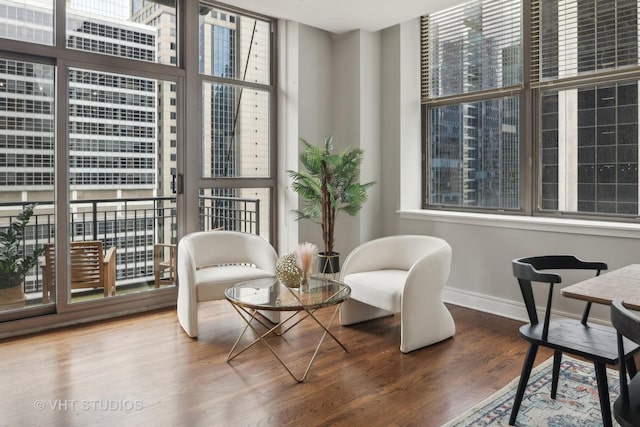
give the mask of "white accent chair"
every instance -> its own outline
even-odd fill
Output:
[[[454,335],[455,325],[452,317],[442,300],[442,290],[449,276],[452,252],[449,244],[444,240],[436,237],[417,235],[395,235],[366,242],[355,249],[347,256],[341,269],[341,281],[351,287],[351,297],[340,306],[340,323],[344,326],[401,312],[401,338],[400,351],[406,353],[446,339]]]
[[[275,276],[275,265],[277,261],[277,255],[270,243],[260,236],[234,231],[201,231],[186,235],[178,242],[178,257],[177,261],[178,287],[177,313],[180,325],[190,337],[198,337],[198,327],[197,306],[198,302],[225,299],[224,292],[226,288],[242,281],[266,277]]]

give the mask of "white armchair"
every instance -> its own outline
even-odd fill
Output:
[[[192,233],[183,237],[178,244],[178,257],[177,262],[178,288],[177,314],[181,326],[190,337],[198,337],[198,327],[197,306],[198,302],[224,299],[224,292],[227,287],[243,281],[275,275],[275,265],[277,261],[277,255],[273,247],[262,237],[246,233],[231,231],[205,231]]]
[[[449,276],[451,260],[451,246],[445,241],[437,237],[414,235],[399,235],[376,239],[365,243],[352,251],[345,260],[341,270],[341,281],[351,286],[351,297],[340,306],[340,321],[343,326],[401,312],[401,340],[400,349],[403,354],[440,341],[455,335],[455,325],[452,317],[442,300],[442,290]]]

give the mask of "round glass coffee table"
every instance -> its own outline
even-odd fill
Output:
[[[351,290],[348,286],[335,280],[316,278],[309,278],[309,290],[304,292],[297,288],[289,288],[283,285],[274,277],[269,277],[242,282],[225,289],[225,297],[244,320],[246,325],[235,342],[227,357],[227,363],[258,342],[263,342],[280,363],[296,381],[303,382],[307,376],[323,341],[328,333],[346,352],[348,350],[329,329],[333,322],[338,311],[339,305],[350,296]],[[265,338],[272,334],[280,336],[307,318],[311,318],[324,330],[304,373],[301,377],[295,375]],[[260,311],[278,311],[291,313],[274,326],[263,321]],[[331,306],[335,306],[329,322],[325,325],[313,314],[316,310]],[[259,337],[241,349],[236,350],[241,340],[249,329],[253,330]],[[259,323],[267,330],[261,334],[256,328],[255,323]]]

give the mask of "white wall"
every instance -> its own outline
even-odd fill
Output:
[[[278,50],[280,54],[278,58],[278,139],[278,199],[277,204],[278,216],[281,220],[278,229],[278,250],[282,254],[292,251],[299,239],[298,224],[290,220],[292,210],[298,208],[298,196],[288,188],[288,178],[285,170],[297,168],[297,144],[299,132],[298,116],[299,106],[299,24],[288,21],[278,21]]]
[[[360,75],[360,63],[361,59],[360,44],[360,31],[353,31],[344,34],[332,36],[333,40],[334,66],[332,72],[334,83],[332,90],[334,104],[332,106],[334,125],[332,129],[336,150],[359,146],[361,132],[360,121],[361,104]],[[359,217],[352,217],[338,213],[335,231],[335,250],[341,253],[341,263],[352,248],[356,246],[359,239]]]
[[[361,182],[380,181],[380,113],[380,77],[381,37],[379,33],[358,31],[337,35],[305,25],[282,21],[280,32],[287,30],[286,37],[289,41],[280,40],[280,50],[286,52],[294,48],[293,56],[297,56],[298,66],[295,83],[291,79],[281,79],[280,100],[289,100],[288,85],[297,90],[297,109],[286,112],[281,107],[280,129],[284,128],[282,122],[296,122],[299,136],[316,145],[322,144],[326,135],[333,135],[336,150],[359,147],[365,150],[365,158],[362,168]],[[335,249],[342,254],[341,259],[361,242],[382,235],[381,189],[377,186],[369,191],[369,200],[359,215],[351,217],[343,213],[338,216],[335,237]],[[293,223],[289,209],[284,214],[280,227],[291,228],[297,225],[299,242],[310,241],[323,248],[319,225],[312,222]],[[280,137],[280,143],[287,145],[282,151],[292,151],[293,137]],[[297,168],[289,160],[287,169]],[[287,250],[295,249],[290,241]],[[290,39],[295,32],[295,43]],[[284,183],[286,194],[290,191]],[[284,176],[283,180],[290,181]]]
[[[459,217],[435,214],[431,217],[421,212],[403,212],[398,233],[427,234],[445,238],[453,248],[452,268],[444,300],[461,305],[520,319],[526,318],[518,285],[512,274],[511,260],[518,257],[549,254],[573,254],[585,260],[607,261],[610,270],[632,263],[638,263],[638,231],[636,226],[621,226],[592,222],[566,220],[564,224],[553,219],[509,217],[501,218],[497,215],[483,219],[471,215]],[[584,304],[578,301],[562,297],[558,292],[562,287],[589,277],[586,273],[565,274],[563,276],[563,283],[557,286],[554,307],[556,312],[579,317]],[[592,318],[607,322],[609,318],[608,307],[593,305]],[[541,306],[546,290],[541,287],[536,295]]]
[[[361,182],[380,181],[381,129],[381,36],[379,32],[374,33],[359,30],[340,35],[333,35],[334,66],[333,71],[333,130],[335,146],[339,150],[347,147],[363,149],[365,153],[361,171]],[[343,213],[339,215],[336,227],[336,248],[342,255],[341,259],[362,242],[380,236],[382,232],[381,207],[382,200],[380,186],[374,186],[368,192],[368,201],[358,215],[351,217]]]
[[[327,32],[315,28],[300,24],[299,43],[299,67],[300,85],[299,94],[300,98],[298,122],[299,128],[299,137],[303,138],[312,144],[319,145],[323,143],[326,135],[331,134],[333,126],[332,112],[334,100],[332,91],[333,85],[332,69],[334,60],[331,35]],[[308,220],[296,223],[299,227],[299,242],[309,241],[315,244],[322,250],[322,240],[319,225]]]
[[[331,132],[332,124],[333,96],[332,92],[333,86],[332,69],[334,60],[333,56],[331,35],[324,31],[300,24],[299,41],[299,71],[300,81],[299,98],[300,96],[298,121],[299,127],[299,136],[314,144],[321,144],[327,134]]]
[[[381,101],[382,105],[381,124],[382,141],[381,148],[381,172],[379,181],[382,194],[382,208],[381,220],[384,235],[396,234],[400,223],[397,211],[401,209],[415,209],[421,207],[421,134],[420,111],[420,83],[419,78],[420,66],[419,22],[416,20],[391,27],[382,31],[381,68],[382,72]]]
[[[308,241],[316,244],[322,251],[322,240],[319,225],[309,221],[295,222],[291,210],[300,207],[298,196],[289,188],[290,179],[285,170],[298,170],[300,166],[298,162],[299,138],[303,138],[311,144],[321,145],[326,135],[334,134],[335,101],[334,84],[334,44],[331,33],[295,22],[280,20],[279,25],[279,49],[282,53],[279,57],[279,89],[278,93],[279,115],[279,177],[281,184],[279,188],[279,214],[281,219],[279,227],[279,250],[281,254],[295,250],[298,242]]]
[[[451,244],[453,251],[451,273],[444,296],[446,301],[523,320],[526,318],[518,285],[512,274],[511,260],[517,257],[550,254],[574,254],[586,260],[601,260],[607,262],[610,270],[640,260],[640,228],[635,225],[540,218],[434,212],[419,211],[421,178],[419,133],[420,135],[419,65],[413,64],[411,58],[419,59],[419,23],[418,19],[383,30],[383,119],[382,124],[384,139],[397,137],[399,143],[382,147],[384,164],[382,175],[384,182],[383,203],[385,207],[382,221],[385,234],[404,233],[434,235],[445,239]],[[562,297],[559,293],[560,288],[588,277],[584,274],[564,275],[562,285],[557,287],[554,305],[556,312],[578,317],[584,306],[582,302]],[[606,323],[609,318],[608,307],[594,305],[592,317]],[[540,302],[546,290],[541,289],[537,295]],[[393,211],[399,206],[400,212]]]
[[[339,218],[336,247],[345,255],[359,243],[383,235],[406,233],[432,235],[444,238],[453,248],[452,270],[444,295],[446,301],[520,319],[526,317],[517,283],[511,273],[511,260],[521,256],[570,253],[585,259],[606,261],[611,269],[637,262],[640,257],[640,228],[636,225],[536,218],[421,211],[421,152],[419,23],[417,19],[374,33],[357,31],[338,36],[300,24],[297,50],[299,57],[299,104],[296,119],[300,135],[319,144],[327,133],[334,134],[338,146],[358,146],[366,150],[362,179],[378,181],[369,203],[357,218]],[[582,311],[583,303],[556,294],[555,311],[578,317]],[[308,240],[320,245],[318,224],[300,223],[300,241]],[[594,306],[593,317],[605,322],[609,319],[608,308]],[[561,287],[587,277],[579,274],[564,275]]]
[[[388,142],[382,140],[381,116],[382,112],[382,64],[381,60],[382,50],[382,37],[380,32],[372,32],[360,31],[360,66],[359,70],[360,104],[360,134],[359,147],[364,150],[364,159],[361,169],[361,183],[376,181],[375,185],[369,188],[367,201],[359,214],[359,239],[350,243],[355,246],[362,242],[382,236],[382,193],[381,180],[382,145]]]

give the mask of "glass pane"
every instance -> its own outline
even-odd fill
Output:
[[[270,190],[266,188],[217,188],[213,189],[200,189],[200,231],[220,229],[245,232],[261,236],[270,241]]]
[[[199,43],[200,73],[208,75],[264,84],[270,84],[270,23],[200,4]]]
[[[541,49],[540,71],[543,80],[547,80],[580,75],[638,65],[638,9],[640,5],[639,1],[621,0],[600,1],[590,0],[575,0],[571,1],[545,0],[540,3]]]
[[[176,168],[177,127],[175,99],[176,83],[134,76],[71,68],[69,75],[69,177],[71,205],[70,231],[71,249],[78,241],[101,241],[106,256],[108,248],[116,248],[115,271],[116,294],[149,290],[159,286],[158,279],[167,278],[170,284],[174,284],[175,271],[164,267],[175,261],[171,246],[176,244],[175,198],[172,189]],[[75,277],[71,274],[73,301],[105,296],[104,286],[90,287],[73,284]],[[70,262],[72,270],[74,261],[72,252]],[[162,273],[160,277],[155,277],[154,272]]]
[[[508,0],[497,2],[493,0],[476,0],[428,15],[428,73],[429,97],[434,98],[520,84],[522,80],[521,2],[517,0]]]
[[[638,215],[638,81],[630,81],[613,84],[605,84],[558,91],[547,91],[542,94],[541,129],[541,196],[540,207],[544,209],[573,212]]]
[[[269,93],[255,89],[205,82],[202,90],[203,110],[203,177],[269,177],[270,108]]]
[[[67,26],[67,47],[74,49],[87,51],[124,58],[175,65],[177,64],[176,13],[175,0],[150,0],[129,2],[120,0],[72,0],[68,3]]]
[[[53,34],[53,4],[54,0],[40,0],[20,1],[0,0],[0,37],[10,39],[41,44],[48,45],[53,45],[54,41]]]
[[[10,244],[0,243],[0,288],[7,286],[15,275],[16,269],[5,264],[14,248],[17,262],[34,255],[34,250],[42,250],[43,246],[54,238],[54,137],[54,109],[55,101],[54,80],[55,70],[53,66],[24,61],[0,58],[0,232],[7,232],[10,224],[17,221],[17,217],[26,206],[33,205],[34,209],[26,227]],[[0,301],[0,310],[52,303],[55,297],[43,279],[43,272],[38,261],[39,253],[35,252],[36,258],[25,275],[18,275],[19,293],[20,298],[15,300],[13,306],[3,306]],[[27,300],[21,299],[23,293]]]
[[[519,207],[519,97],[507,97],[499,99],[428,109],[429,130],[429,192],[428,205],[465,206],[487,208],[515,209]]]

